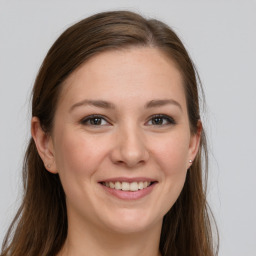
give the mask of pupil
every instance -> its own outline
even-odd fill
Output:
[[[162,118],[154,118],[153,123],[157,125],[162,124]]]
[[[95,118],[91,119],[91,124],[93,125],[97,125],[101,124],[101,119],[99,118]]]

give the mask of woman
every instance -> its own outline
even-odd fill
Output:
[[[135,13],[122,11],[97,14],[79,22],[68,29],[60,36],[49,51],[41,67],[33,89],[31,130],[32,136],[25,158],[23,171],[24,183],[24,199],[3,244],[2,255],[56,255],[60,256],[75,255],[178,255],[213,256],[214,252],[209,216],[203,182],[202,157],[207,165],[206,141],[200,115],[196,71],[183,45],[177,36],[169,27],[157,20],[147,20]]]

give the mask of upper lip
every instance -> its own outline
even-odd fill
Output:
[[[151,178],[143,177],[113,177],[115,178],[111,178],[100,180],[99,183],[106,182],[130,182],[128,183],[135,182],[146,182],[144,181],[151,182],[156,182],[156,180]]]

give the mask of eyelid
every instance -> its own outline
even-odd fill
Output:
[[[79,122],[80,123],[83,125],[92,126],[94,127],[99,126],[105,126],[112,125],[110,120],[106,117],[103,115],[97,114],[93,114],[88,116],[87,116],[81,119]],[[175,125],[176,123],[175,119],[172,117],[168,115],[164,114],[155,114],[151,116],[150,116],[146,122],[146,125],[153,126],[158,126],[160,127],[170,125]],[[166,124],[158,124],[160,125],[154,124],[147,124],[155,118],[161,118],[167,120],[168,123]],[[103,120],[108,123],[106,124],[99,124],[101,125],[93,124],[87,124],[87,122],[95,118],[95,119],[98,118]]]
[[[164,114],[157,114],[150,116],[150,117],[146,123],[146,124],[150,121],[152,121],[152,119],[157,118],[162,118],[167,120],[168,122],[168,124],[164,124],[158,125],[151,124],[153,127],[153,125],[156,126],[161,126],[159,127],[169,125],[175,125],[176,123],[175,119],[172,117],[168,115]]]
[[[95,126],[106,126],[106,123],[105,125],[100,125],[86,124],[86,122],[87,122],[91,119],[97,118],[105,120],[108,124],[107,125],[111,125],[110,121],[105,116],[97,114],[94,114],[87,116],[81,119],[80,122],[82,125]]]

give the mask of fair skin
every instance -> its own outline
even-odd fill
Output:
[[[66,196],[68,216],[68,235],[64,246],[59,255],[68,256],[96,255],[127,256],[141,255],[154,256],[159,255],[159,242],[163,217],[176,201],[183,187],[187,171],[197,152],[200,138],[200,127],[196,134],[191,134],[181,74],[172,61],[157,49],[144,47],[105,52],[93,57],[70,75],[63,85],[54,119],[54,126],[50,135],[42,131],[38,118],[32,118],[32,135],[36,143],[38,151],[48,171],[59,174]]]

